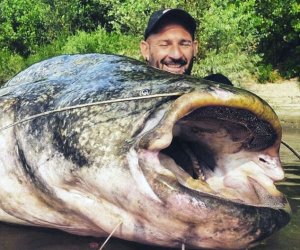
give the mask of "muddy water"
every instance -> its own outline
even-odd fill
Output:
[[[104,239],[97,239],[89,237],[81,237],[68,234],[58,231],[11,225],[0,223],[0,250],[84,250],[99,249]],[[290,224],[258,246],[253,249],[258,250],[296,250],[300,249],[300,160],[295,157],[289,150],[282,146],[281,149],[281,159],[286,172],[286,180],[278,184],[278,188],[288,196],[293,212],[293,216]],[[116,239],[111,239],[104,249],[107,250],[139,250],[143,249],[148,250],[164,250],[170,248],[160,248],[141,245]],[[292,146],[300,153],[300,130],[284,130],[283,139]]]

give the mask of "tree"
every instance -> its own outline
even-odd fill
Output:
[[[37,48],[41,44],[49,41],[48,30],[50,24],[48,16],[50,9],[48,5],[41,2],[42,1],[28,0],[2,0],[0,7],[0,47],[3,49],[7,49],[11,51],[16,52],[23,56],[27,56]]]
[[[256,65],[261,59],[256,53],[256,50],[260,37],[257,30],[261,22],[261,18],[257,17],[255,10],[255,0],[240,1],[222,0],[216,0],[211,2],[209,8],[205,11],[203,16],[200,20],[199,36],[200,44],[200,57],[195,68],[198,75],[204,75],[210,73],[223,73],[233,80],[239,81],[243,78],[255,75]]]
[[[257,0],[256,7],[257,14],[263,19],[263,21],[260,27],[259,31],[263,36],[261,40],[260,40],[258,52],[263,53],[264,62],[271,65],[279,70],[281,74],[287,77],[299,76],[300,70],[300,5],[298,0],[288,0],[284,1],[278,0]]]

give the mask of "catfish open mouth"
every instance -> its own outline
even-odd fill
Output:
[[[218,98],[212,95],[208,96],[201,93],[190,93],[178,98],[172,107],[157,125],[156,127],[144,135],[140,142],[142,148],[155,152],[159,152],[158,156],[161,167],[168,169],[175,175],[179,183],[187,188],[236,202],[258,206],[286,209],[287,203],[286,198],[276,189],[274,182],[284,179],[284,173],[282,169],[279,157],[279,148],[281,137],[281,128],[277,117],[269,106],[257,98],[249,98],[245,96]]]

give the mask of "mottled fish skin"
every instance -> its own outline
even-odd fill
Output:
[[[55,228],[79,235],[107,236],[121,220],[122,224],[115,233],[116,237],[134,241],[163,246],[178,247],[183,243],[191,247],[241,249],[267,237],[289,222],[289,214],[283,209],[247,205],[198,192],[181,185],[169,170],[162,171],[142,161],[138,154],[146,147],[156,147],[154,135],[143,138],[145,126],[150,126],[149,120],[166,119],[177,96],[168,96],[145,99],[118,102],[74,109],[42,116],[0,131],[0,220],[12,223]],[[269,106],[257,97],[247,92],[227,86],[212,84],[207,81],[187,76],[171,74],[151,68],[140,62],[126,57],[111,55],[88,54],[88,55],[66,55],[53,58],[34,65],[19,74],[0,89],[0,128],[34,115],[49,111],[82,104],[167,93],[211,93],[221,99],[222,95],[245,96],[266,107],[269,121],[275,131],[274,144],[280,142],[281,130],[278,120]]]

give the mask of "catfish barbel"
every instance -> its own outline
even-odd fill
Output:
[[[0,176],[0,221],[42,227],[54,228],[78,235],[107,236],[118,225],[113,236],[132,241],[161,246],[179,247],[183,244],[189,248],[239,249],[253,246],[287,224],[290,219],[290,207],[284,195],[276,189],[274,182],[284,179],[284,173],[280,162],[279,153],[282,130],[279,120],[270,106],[257,96],[244,90],[185,75],[175,75],[149,67],[142,63],[126,57],[111,55],[88,54],[59,56],[36,64],[21,72],[0,89]]]

